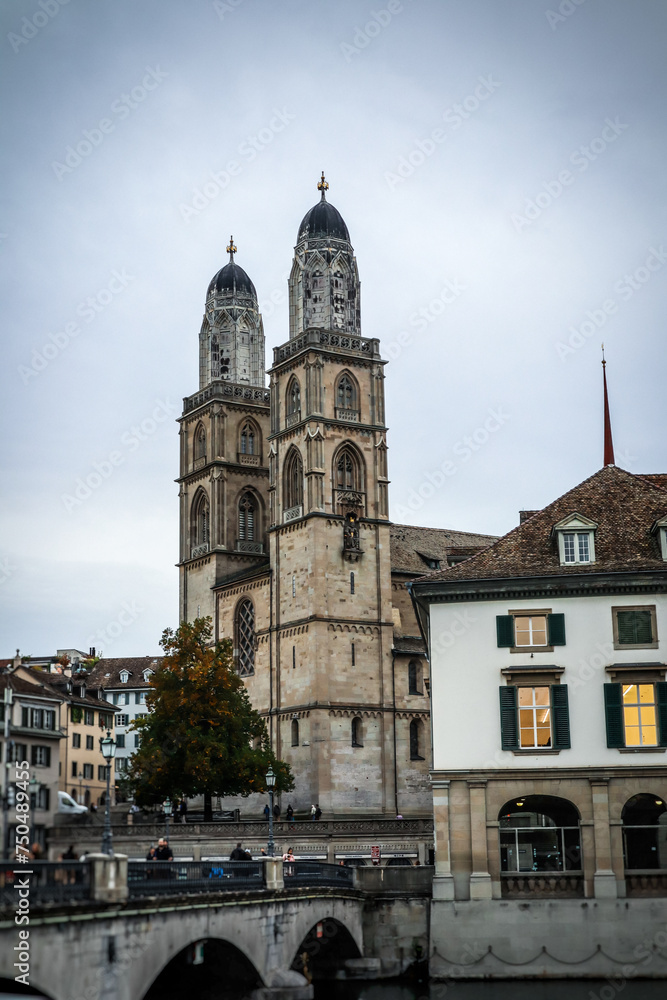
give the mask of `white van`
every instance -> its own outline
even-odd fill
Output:
[[[66,792],[62,791],[58,791],[58,813],[73,816],[83,815],[88,813],[87,807],[76,803],[74,799]]]

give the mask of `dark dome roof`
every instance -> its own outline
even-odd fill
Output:
[[[323,198],[304,217],[298,231],[297,244],[306,239],[312,239],[329,237],[350,242],[350,237],[346,224],[337,209]]]
[[[255,287],[246,272],[239,266],[231,262],[225,265],[213,278],[208,288],[207,297],[213,294],[227,292],[249,295],[257,299]]]

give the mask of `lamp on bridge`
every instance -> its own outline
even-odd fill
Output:
[[[163,803],[163,808],[165,816],[165,836],[168,842],[169,836],[169,818],[172,807],[172,804],[168,796]]]
[[[276,781],[276,777],[270,765],[265,778],[270,798],[269,829],[269,838],[267,846],[267,852],[269,857],[273,857],[275,848],[273,833],[273,803],[274,789]]]
[[[110,775],[112,763],[115,756],[116,744],[108,728],[106,737],[100,739],[100,747],[104,758],[106,762],[106,791],[104,828],[101,847],[102,853],[113,856],[112,838],[112,832],[110,818]]]

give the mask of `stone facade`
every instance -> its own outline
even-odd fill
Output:
[[[424,647],[405,588],[407,581],[440,564],[451,544],[470,544],[475,552],[491,538],[416,528],[395,547],[388,515],[388,480],[383,361],[378,340],[361,337],[359,274],[347,227],[337,210],[327,201],[324,177],[318,186],[322,198],[301,221],[289,282],[290,340],[275,349],[268,391],[256,368],[233,366],[213,377],[210,299],[224,306],[225,323],[244,316],[247,336],[252,318],[254,344],[264,341],[253,283],[231,258],[209,286],[202,344],[202,380],[199,391],[185,400],[181,424],[180,619],[211,615],[216,639],[232,638],[238,667],[255,707],[266,716],[273,748],[293,769],[296,787],[289,800],[297,811],[318,802],[326,817],[349,814],[424,815],[430,811],[428,669]],[[238,805],[260,812],[264,804],[253,800]]]

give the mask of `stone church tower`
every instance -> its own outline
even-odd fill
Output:
[[[428,670],[424,648],[406,587],[408,581],[471,554],[492,539],[460,532],[389,525],[384,370],[378,340],[361,336],[359,276],[348,227],[326,196],[328,186],[322,174],[319,202],[306,214],[299,228],[289,283],[289,340],[274,350],[268,391],[263,385],[264,336],[254,284],[234,260],[235,244],[228,245],[230,259],[209,284],[200,341],[200,389],[185,400],[181,424],[180,620],[212,615],[216,639],[232,637],[236,662],[254,707],[265,716],[274,751],[292,766],[296,788],[288,797],[297,811],[318,802],[325,815],[427,815],[431,809],[428,776],[430,752]],[[244,812],[260,812],[264,803],[240,800]]]
[[[227,249],[231,259],[209,282],[200,339],[200,392],[184,400],[184,410],[180,422],[180,621],[215,614],[213,587],[219,579],[254,567],[266,553],[268,468],[266,440],[269,422],[269,395],[264,386],[264,333],[254,285],[244,270],[233,262],[236,249],[232,238]]]

